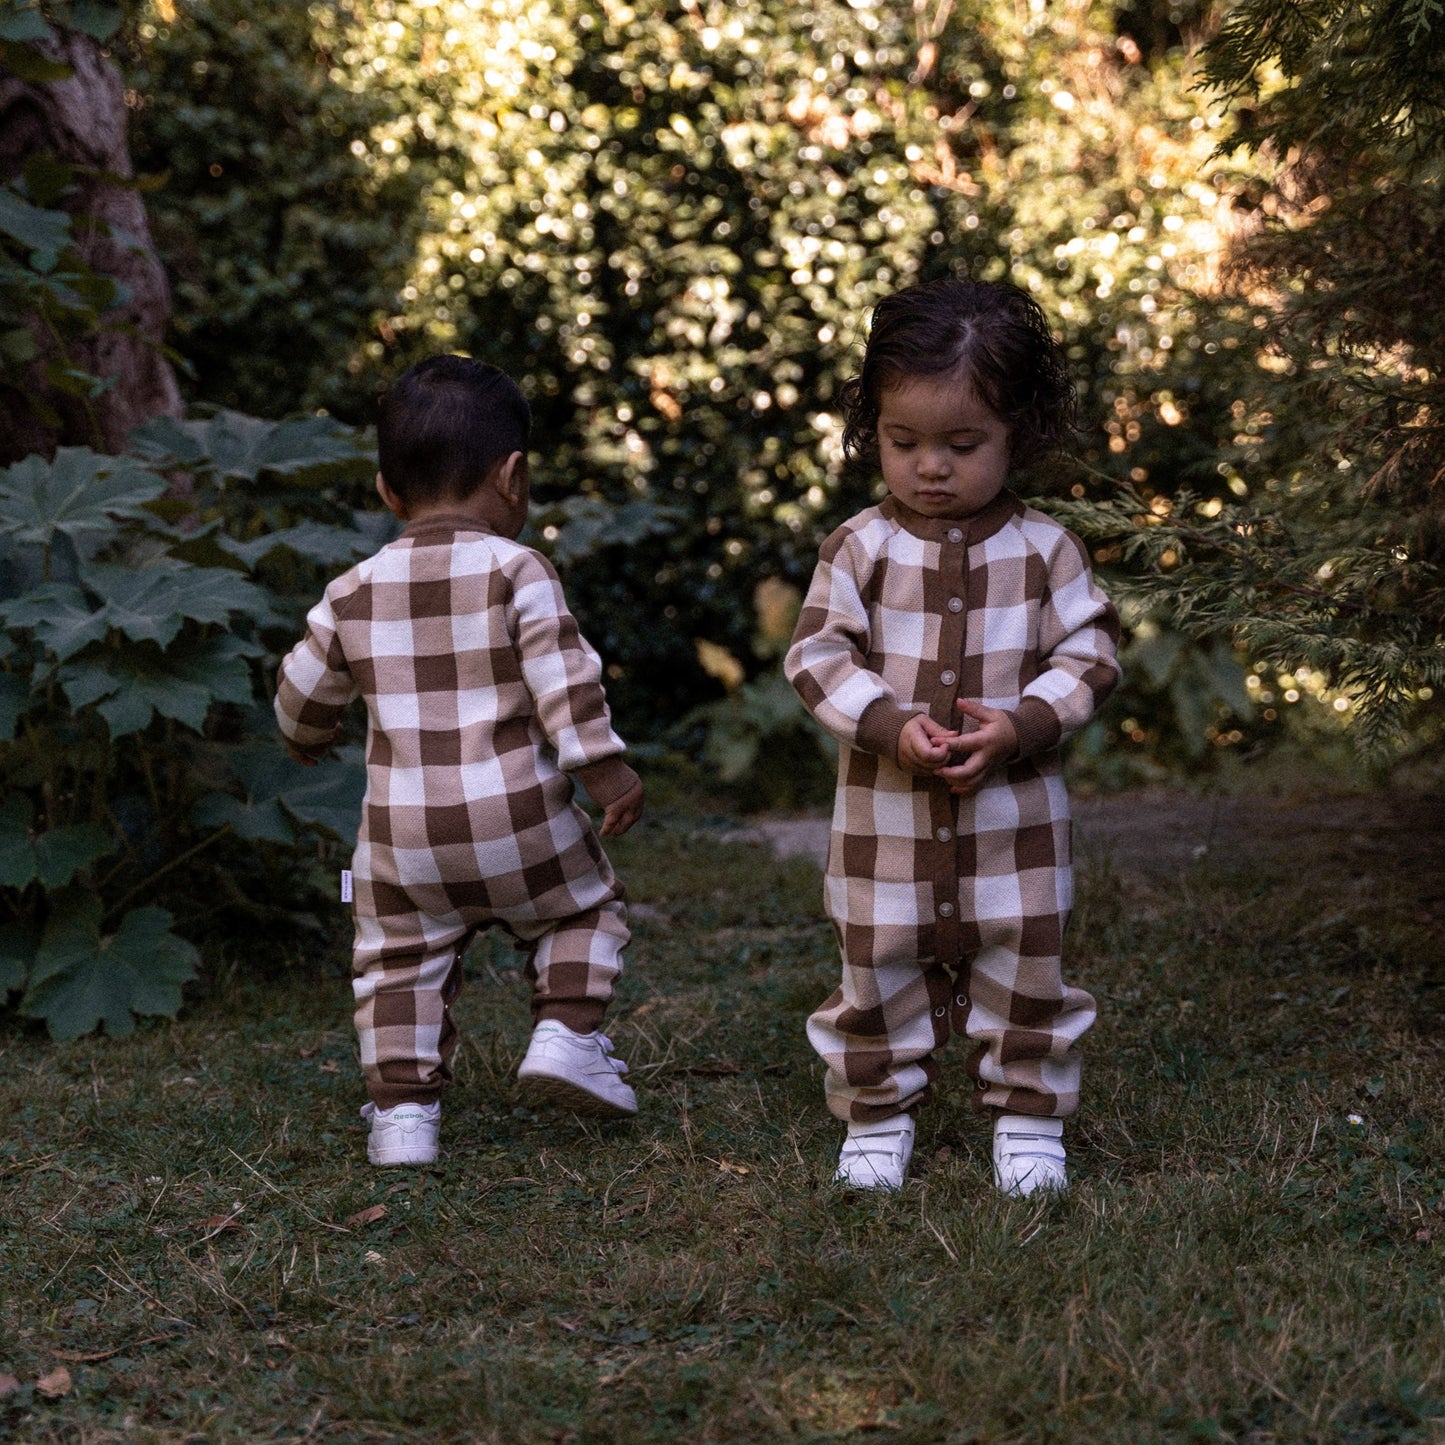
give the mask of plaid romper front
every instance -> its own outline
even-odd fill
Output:
[[[866,1122],[912,1110],[925,1099],[938,1068],[932,1055],[953,1030],[979,1044],[969,1062],[978,1107],[1040,1116],[1065,1116],[1077,1109],[1080,1063],[1076,1042],[1096,1017],[1093,997],[1061,979],[1061,943],[1072,901],[1070,814],[1056,745],[1086,724],[1118,681],[1116,612],[1092,579],[1085,550],[1073,534],[1006,491],[978,513],[957,521],[924,518],[890,497],[846,522],[824,544],[784,668],[810,713],[842,744],[824,898],[844,956],[842,984],[808,1021],[809,1040],[825,1061],[827,1106],[840,1119]],[[907,720],[923,712],[950,729],[970,725],[954,704],[960,697],[1011,713],[1020,752],[971,796],[956,796],[938,779],[914,777],[897,765],[898,738]]]
[[[275,708],[282,733],[302,750],[326,746],[346,706],[360,694],[368,708],[367,788],[353,865],[355,1018],[368,1093],[379,1108],[437,1098],[448,1079],[456,1035],[448,1010],[461,986],[461,957],[474,934],[498,923],[529,947],[534,1013],[586,1033],[600,1024],[629,937],[622,890],[566,775],[574,772],[602,807],[626,793],[636,780],[610,723],[597,655],[582,638],[551,565],[540,554],[460,516],[434,515],[409,525],[398,539],[332,582],[308,616],[306,634],[281,665]]]

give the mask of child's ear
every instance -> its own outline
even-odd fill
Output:
[[[492,479],[495,488],[511,506],[518,506],[528,497],[530,484],[530,473],[526,454],[520,451],[514,451],[497,464]]]
[[[377,493],[391,512],[400,520],[404,522],[408,520],[408,507],[404,500],[389,486],[381,472],[377,472],[375,482]]]

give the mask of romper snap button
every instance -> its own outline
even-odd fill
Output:
[[[950,686],[956,682],[957,676],[955,672],[951,670],[946,670],[941,674],[940,681],[944,686]]]
[[[984,1091],[988,1089],[989,1085],[987,1081],[981,1078],[975,1078],[975,1087],[980,1091]]]
[[[936,837],[939,842],[944,843],[950,841],[953,835],[951,829],[943,825],[936,830]]]
[[[939,915],[946,918],[952,916],[954,909],[954,905],[949,902],[943,902],[938,905],[938,911]]]
[[[961,542],[963,538],[963,534],[961,530],[957,528],[953,528],[948,531],[947,536],[948,542],[955,543]]]
[[[958,597],[951,597],[948,601],[947,606],[949,611],[956,613],[960,612],[963,608],[964,604],[962,599]]]
[[[956,1005],[961,1008],[968,1006],[968,999],[966,995],[958,995],[955,1000]]]
[[[935,1016],[941,1018],[946,1016],[947,1010],[945,1007],[937,1007],[934,1011]]]

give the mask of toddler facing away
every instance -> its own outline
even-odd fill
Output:
[[[308,616],[306,634],[281,665],[275,709],[291,755],[313,764],[334,742],[344,709],[359,695],[367,705],[367,788],[353,863],[355,1020],[367,1093],[368,1157],[376,1165],[422,1165],[436,1159],[441,1103],[457,1035],[448,1011],[461,986],[463,953],[474,934],[496,924],[528,946],[534,1029],[517,1077],[525,1093],[583,1113],[635,1115],[636,1099],[600,1027],[629,937],[622,891],[567,775],[574,774],[603,811],[602,836],[624,834],[642,813],[643,790],[610,723],[597,655],[581,636],[550,563],[515,540],[528,516],[530,411],[520,389],[500,369],[445,354],[411,367],[384,395],[378,422],[379,494],[406,527],[400,537],[332,582]]]
[[[946,281],[905,288],[877,305],[860,374],[844,388],[846,452],[877,452],[889,497],[848,520],[825,541],[784,668],[809,711],[842,744],[824,897],[842,949],[842,984],[809,1019],[808,1038],[826,1063],[826,1104],[847,1126],[836,1179],[859,1188],[900,1189],[912,1154],[916,1111],[938,1072],[934,1052],[956,1031],[978,1045],[969,1061],[977,1109],[994,1112],[994,1182],[1008,1195],[1066,1187],[1062,1121],[1077,1108],[1081,1065],[1076,1043],[1096,1017],[1092,996],[1062,981],[1060,947],[1072,900],[1069,808],[1057,751],[1060,741],[1085,725],[1118,681],[1116,613],[1094,581],[1080,540],[1005,489],[1010,473],[1067,442],[1076,403],[1064,360],[1036,303],[1014,286]]]

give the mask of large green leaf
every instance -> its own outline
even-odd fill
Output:
[[[182,639],[162,653],[154,647],[142,646],[111,650],[67,664],[59,670],[59,681],[73,707],[77,709],[94,703],[116,738],[145,728],[155,713],[178,720],[199,732],[211,705],[219,701],[243,704],[251,700],[251,674],[244,660],[261,649],[229,634],[201,639]]]
[[[100,0],[74,0],[71,4],[60,11],[60,20],[71,28],[86,33],[102,43],[107,42],[123,22],[124,14],[122,6]]]
[[[104,828],[93,823],[52,829],[37,835],[32,842],[36,874],[43,886],[53,888],[68,884],[77,872],[115,849],[114,840]]]
[[[366,787],[366,772],[360,747],[338,749],[336,756],[325,759],[310,770],[289,760],[293,776],[280,795],[281,801],[298,822],[329,832],[345,844],[354,844],[359,827],[361,806]]]
[[[114,850],[114,840],[105,829],[93,824],[59,827],[36,833],[32,833],[33,809],[23,798],[12,798],[0,810],[0,886],[21,889],[37,878],[45,888],[57,888],[69,884],[78,871]]]
[[[0,40],[18,42],[29,42],[44,41],[50,38],[51,33],[43,13],[38,6],[15,6],[0,18]],[[11,58],[7,53],[6,61],[9,66]]]
[[[154,642],[163,648],[172,642],[186,621],[225,624],[236,611],[265,622],[274,620],[274,608],[266,593],[228,568],[198,568],[171,562],[140,568],[93,566],[83,572],[87,587],[102,600],[95,606],[79,587],[64,583],[47,583],[0,606],[0,620],[10,627],[25,627],[63,663],[114,629],[136,642]]]
[[[241,836],[288,843],[295,841],[295,830],[290,819],[301,825],[323,829],[347,842],[355,840],[366,779],[360,749],[349,748],[309,769],[291,759],[278,743],[267,742],[226,749],[225,762],[244,791],[244,801],[227,794],[212,794],[198,803],[191,820],[199,826],[214,826],[228,821]]]
[[[54,254],[71,242],[70,217],[64,212],[42,209],[30,204],[9,188],[0,186],[0,231],[12,237],[30,250]]]
[[[159,417],[137,428],[130,440],[142,455],[157,461],[211,471],[224,478],[252,481],[263,472],[288,474],[318,465],[357,460],[365,455],[351,432],[329,417],[308,417],[276,422],[223,410],[210,418],[182,421]]]
[[[216,544],[223,551],[243,561],[251,568],[277,548],[287,548],[309,561],[328,566],[349,563],[374,552],[377,546],[370,537],[351,529],[307,521],[294,527],[269,533],[248,542],[242,542],[223,536],[216,538]]]
[[[232,773],[243,786],[244,797],[238,798],[227,792],[214,792],[200,799],[192,811],[191,820],[197,827],[212,827],[228,823],[240,837],[255,841],[266,841],[289,845],[295,841],[295,829],[280,804],[279,793],[285,778],[284,767],[288,760],[279,745],[269,742],[226,748],[222,756]]]
[[[104,638],[108,625],[104,608],[93,607],[79,587],[63,583],[50,583],[34,589],[0,607],[0,620],[8,626],[31,629],[38,641],[63,662],[90,644]]]
[[[166,491],[166,480],[132,459],[100,455],[86,448],[60,448],[51,462],[32,454],[0,472],[0,533],[12,533],[18,542],[48,544],[56,533],[113,532],[116,518],[141,516],[143,505]]]
[[[0,927],[0,1005],[4,1002],[7,993],[24,987],[39,943],[39,931],[22,923],[10,923]]]
[[[171,933],[172,914],[160,908],[143,908],[128,912],[116,934],[101,937],[101,902],[92,894],[68,889],[52,900],[52,912],[31,965],[29,986],[20,1005],[24,1015],[45,1020],[53,1039],[74,1039],[103,1025],[111,1036],[129,1035],[137,1015],[174,1016],[182,1003],[181,985],[194,977],[198,955],[193,946]]]
[[[84,574],[85,583],[101,598],[107,626],[116,628],[135,641],[153,641],[164,647],[170,643],[186,619],[202,623],[226,624],[233,612],[270,617],[271,606],[262,590],[227,568],[201,568],[173,562],[166,565],[136,569],[113,566],[92,566]]]
[[[191,820],[196,827],[207,828],[229,825],[239,837],[252,841],[261,841],[290,845],[296,841],[295,829],[277,799],[243,800],[226,793],[212,793],[198,801],[192,811]]]

